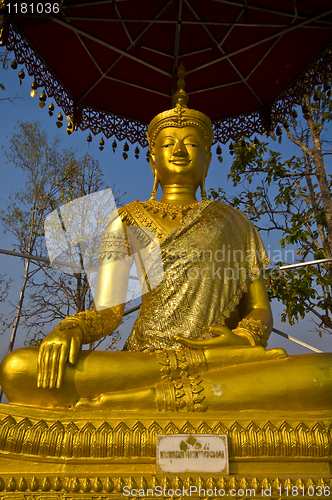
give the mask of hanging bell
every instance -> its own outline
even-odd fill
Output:
[[[66,131],[67,135],[71,135],[72,133],[75,129],[75,125],[74,118],[72,116],[68,115],[67,118],[68,122]]]
[[[20,85],[22,85],[22,81],[25,77],[25,74],[23,68],[18,74],[20,81]]]
[[[125,160],[128,158],[128,154],[127,153],[129,150],[129,146],[127,142],[126,142],[123,147],[123,151],[124,151],[122,155]]]
[[[316,102],[318,102],[320,99],[319,95],[316,93],[313,95],[313,100]]]
[[[92,142],[92,137],[90,132],[87,138],[87,142],[90,143]]]
[[[11,68],[14,70],[16,70],[18,66],[16,60],[13,60],[11,63]]]
[[[102,151],[103,151],[104,147],[104,142],[103,137],[100,141],[99,150]]]
[[[296,110],[292,110],[291,112],[291,116],[296,119],[298,116],[298,112],[297,114]]]
[[[281,136],[282,135],[282,131],[279,125],[276,129],[276,134],[277,136]]]
[[[115,140],[114,140],[112,144],[112,148],[114,153],[115,153],[115,148],[116,150],[117,144]]]
[[[56,123],[57,127],[60,128],[63,126],[62,120],[63,122],[63,116],[61,112],[60,112],[57,118],[59,120]]]
[[[259,140],[258,140],[257,136],[255,136],[254,141],[253,141],[255,145],[258,145],[259,144]]]
[[[32,91],[30,93],[31,97],[35,97],[37,93],[37,89],[38,87],[36,82],[33,82],[31,85]]]
[[[49,109],[48,107],[49,111],[47,112],[49,112],[49,116],[53,116],[54,106],[53,102],[49,105]]]
[[[138,147],[139,146],[136,146],[135,151],[135,158],[138,159],[139,159],[139,155],[140,151]]]
[[[285,124],[283,124],[285,129],[289,129],[289,124],[286,120],[284,123]]]
[[[230,154],[231,155],[235,154],[234,153],[234,147],[232,141],[229,146]]]
[[[220,146],[219,144],[216,150],[217,155],[221,155],[222,154],[222,150]]]
[[[39,102],[39,107],[42,108],[45,106],[45,102],[47,98],[45,91],[44,91],[40,94],[39,98],[40,104]]]

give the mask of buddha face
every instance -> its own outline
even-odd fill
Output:
[[[198,128],[191,126],[185,126],[181,128],[169,127],[161,130],[157,136],[153,152],[151,156],[151,166],[154,174],[157,174],[161,187],[168,185],[183,185],[192,186],[197,189],[203,177],[206,176],[211,158],[211,153],[206,151],[206,147],[203,135]]]

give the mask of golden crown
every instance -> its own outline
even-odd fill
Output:
[[[161,130],[167,127],[176,127],[193,126],[199,128],[204,138],[207,150],[210,150],[213,138],[212,123],[210,119],[202,112],[188,108],[187,104],[189,97],[185,90],[185,84],[184,80],[185,72],[183,65],[181,64],[178,69],[177,76],[178,74],[177,90],[172,99],[174,107],[173,108],[160,113],[152,119],[148,127],[147,134],[150,150],[152,151],[158,134]]]

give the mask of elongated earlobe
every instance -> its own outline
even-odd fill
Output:
[[[156,170],[154,176],[154,182],[153,189],[151,193],[150,200],[155,200],[159,184],[159,181],[158,176]]]
[[[204,201],[208,198],[207,197],[205,189],[205,176],[203,176],[201,181],[200,183],[201,195],[202,201]]]

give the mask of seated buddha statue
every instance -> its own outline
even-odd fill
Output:
[[[135,201],[121,208],[109,218],[100,242],[98,276],[95,297],[96,308],[66,318],[47,335],[39,347],[30,347],[17,350],[4,357],[0,369],[0,382],[9,403],[46,408],[65,408],[81,411],[88,408],[115,410],[198,411],[241,410],[245,409],[309,411],[330,409],[332,400],[332,358],[330,354],[315,354],[288,356],[283,349],[266,349],[272,326],[272,315],[262,271],[268,257],[257,230],[242,213],[219,201],[207,201],[204,186],[210,162],[213,136],[211,120],[202,113],[187,107],[188,97],[180,74],[174,107],[158,115],[151,121],[147,132],[154,185],[151,199],[145,202]],[[113,332],[121,323],[133,252],[128,244],[129,229],[135,229],[138,241],[149,241],[152,229],[159,240],[163,269],[162,281],[145,292],[137,319],[123,351],[81,351],[82,344],[89,344]],[[150,275],[154,264],[152,257],[145,270],[145,276]],[[161,201],[155,201],[158,185],[162,191]],[[203,201],[197,202],[196,193],[200,186]]]

